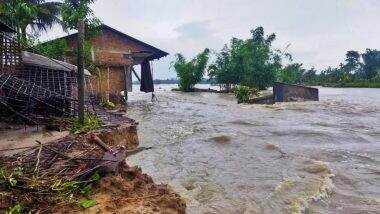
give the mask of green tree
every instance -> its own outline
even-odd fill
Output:
[[[67,40],[62,39],[59,39],[51,41],[48,42],[35,45],[34,48],[37,52],[48,57],[59,60],[63,61],[65,60],[64,57],[68,55],[70,50],[66,41]]]
[[[308,70],[303,74],[302,79],[302,81],[301,82],[308,85],[317,85],[318,83],[318,79],[317,70],[316,72],[315,68],[312,68]]]
[[[236,62],[243,58],[237,56],[240,52],[236,50],[239,42],[235,39],[233,39],[229,48],[226,44],[220,53],[217,54],[217,58],[213,64],[209,66],[208,70],[208,74],[212,82],[219,84],[224,87],[229,92],[232,86],[240,83],[240,80],[242,69],[241,63]]]
[[[83,45],[84,47],[84,64],[85,68],[89,70],[90,72],[94,72],[96,67],[92,60],[91,51],[93,47],[92,46],[90,41],[92,37],[96,35],[99,31],[99,26],[101,25],[101,21],[94,14],[89,5],[96,0],[65,0],[60,10],[62,15],[62,25],[65,30],[77,30],[77,25],[79,20],[83,19],[85,23],[85,41]],[[74,50],[72,54],[73,56],[78,55],[78,51]]]
[[[363,66],[363,70],[361,74],[361,77],[365,79],[369,79],[373,78],[377,75],[377,71],[380,67],[380,52],[379,50],[371,49],[367,49],[366,51],[362,56],[364,64]]]
[[[62,3],[54,1],[38,0],[10,0],[0,2],[0,16],[7,22],[15,26],[19,34],[19,40],[23,45],[27,45],[28,40],[27,33],[27,28],[30,27],[35,31],[45,31],[53,26],[53,24],[60,23],[59,17],[59,8]]]
[[[244,47],[242,51],[244,68],[242,74],[242,78],[241,83],[243,85],[263,90],[272,85],[276,79],[278,71],[281,69],[281,56],[278,51],[272,50],[272,44],[276,38],[275,34],[270,34],[269,36],[265,36],[263,27],[259,27],[251,31],[252,37],[245,42]]]
[[[302,79],[305,72],[305,69],[302,68],[303,65],[299,63],[293,63],[286,66],[282,69],[281,70],[279,74],[279,80],[286,83],[293,84],[298,84],[302,82]]]
[[[97,29],[97,28],[101,23],[101,22],[94,14],[90,7],[90,4],[94,2],[96,0],[64,0],[64,2],[60,9],[61,14],[62,18],[62,25],[65,30],[76,29],[77,29],[78,22],[81,18],[85,21],[86,27],[86,32],[91,32],[90,29]]]
[[[329,67],[321,72],[320,77],[320,82],[323,83],[337,83],[342,82],[345,78],[344,79],[345,73],[342,68],[335,68]]]
[[[181,91],[188,92],[192,91],[195,84],[199,83],[202,79],[205,73],[205,72],[209,58],[210,51],[209,49],[205,49],[204,51],[189,61],[187,61],[185,57],[181,54],[176,54],[176,58],[174,62],[173,66],[177,74],[177,76],[179,80],[179,87]]]
[[[357,72],[361,65],[360,60],[360,56],[359,52],[351,50],[346,53],[346,60],[345,69],[347,73],[353,74]]]

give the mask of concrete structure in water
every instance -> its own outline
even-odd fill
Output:
[[[288,102],[311,101],[319,101],[319,90],[316,88],[308,87],[300,85],[295,85],[284,83],[279,82],[275,82],[273,86],[273,94],[269,94],[267,95],[254,98],[248,101],[248,103],[255,104],[273,104],[277,102]]]
[[[118,103],[124,101],[119,92],[128,92],[132,91],[132,71],[140,81],[144,85],[140,90],[147,92],[154,92],[153,85],[152,76],[150,68],[150,62],[157,60],[168,55],[168,53],[141,41],[134,38],[106,25],[102,24],[97,30],[97,34],[90,39],[91,51],[91,59],[95,65],[95,75],[93,75],[91,81],[93,86],[94,94],[102,100],[109,100]],[[65,40],[72,52],[75,52],[77,45],[78,34],[76,33],[60,38]],[[143,65],[140,78],[132,67],[136,65]],[[76,64],[74,57],[67,57],[68,61],[74,64]],[[148,78],[148,83],[143,79]],[[149,84],[148,88],[144,87]]]
[[[307,87],[299,85],[293,85],[284,83],[276,82],[275,81],[273,88],[273,101],[276,102],[284,102],[305,101],[319,101],[319,90],[316,88]]]

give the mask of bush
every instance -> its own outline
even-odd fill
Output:
[[[255,96],[259,96],[260,94],[259,90],[255,88],[251,88],[246,86],[240,86],[234,90],[235,96],[237,99],[238,103],[244,103],[248,102],[251,98]]]
[[[94,113],[90,113],[86,112],[84,116],[84,125],[80,124],[79,119],[80,118],[76,118],[73,120],[73,124],[72,127],[70,131],[75,134],[78,134],[86,132],[99,128],[103,125],[103,121],[101,119],[98,115]]]
[[[176,54],[176,59],[173,66],[177,74],[177,76],[179,80],[179,88],[181,91],[188,92],[193,91],[193,88],[195,84],[199,83],[202,79],[204,75],[209,58],[210,51],[209,49],[205,49],[202,53],[198,54],[196,57],[189,61],[187,61],[185,57],[181,54]]]
[[[65,39],[58,39],[56,40],[50,41],[45,43],[41,43],[34,46],[34,48],[38,53],[51,58],[63,61],[65,60],[64,58],[70,51],[69,47]]]
[[[110,101],[103,101],[101,104],[102,107],[109,110],[114,110],[116,108],[115,104]]]

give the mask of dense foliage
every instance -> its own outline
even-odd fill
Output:
[[[209,66],[209,77],[216,83],[224,86],[228,90],[234,85],[242,84],[246,86],[253,87],[260,89],[265,89],[273,84],[281,67],[281,52],[272,48],[272,44],[276,38],[275,34],[265,35],[263,27],[259,27],[251,31],[251,38],[244,40],[233,38],[230,43],[224,47],[220,53],[218,53],[215,62]]]
[[[93,29],[100,25],[101,21],[97,18],[96,18],[93,12],[90,7],[90,4],[94,2],[96,0],[64,0],[64,2],[60,9],[61,14],[62,18],[62,26],[66,29],[77,29],[77,25],[79,20],[82,19],[85,21],[86,25],[89,29]]]
[[[67,40],[61,39],[57,39],[52,41],[35,45],[34,48],[38,53],[42,54],[51,58],[59,60],[64,61],[64,56],[66,56],[69,54],[70,50],[66,41]]]
[[[343,87],[347,86],[352,87],[364,87],[362,86],[375,87],[380,85],[380,50],[368,49],[362,54],[356,51],[347,51],[345,62],[341,63],[339,67],[335,68],[330,67],[318,72],[313,68],[306,70],[301,63],[292,63],[292,55],[272,48],[272,44],[276,37],[274,33],[265,37],[264,30],[261,26],[251,31],[251,38],[244,40],[233,38],[220,52],[216,54],[216,60],[208,67],[208,74],[212,82],[220,85],[229,90],[239,84],[260,89],[264,89],[272,85],[274,81],[279,81],[291,84],[320,85]],[[290,64],[283,66],[281,61],[285,58],[289,59]]]
[[[286,66],[282,69],[280,70],[278,79],[280,80],[278,81],[285,82],[291,84],[299,84],[303,82],[303,76],[305,73],[305,69],[302,68],[302,64],[297,63],[293,63]]]
[[[240,83],[243,69],[243,56],[241,51],[243,47],[242,41],[234,38],[229,46],[225,45],[221,52],[216,55],[216,59],[214,63],[209,66],[208,70],[208,74],[212,81],[212,82],[217,83],[221,85],[228,91],[230,91],[233,85],[236,85]]]
[[[187,61],[185,57],[181,54],[176,54],[176,60],[172,63],[174,63],[173,66],[177,74],[177,76],[179,80],[179,87],[181,91],[188,92],[192,91],[195,84],[199,83],[202,79],[205,73],[205,72],[209,58],[210,51],[209,49],[205,49],[204,51],[189,61]]]
[[[100,128],[103,124],[103,122],[101,118],[96,114],[92,113],[85,113],[84,118],[84,124],[82,124],[80,123],[78,118],[74,118],[72,122],[73,125],[72,126],[70,131],[75,134],[78,134],[86,132]]]
[[[61,3],[57,1],[37,0],[8,0],[6,1],[0,1],[0,16],[8,23],[14,26],[19,33],[19,42],[26,46],[28,42],[27,28],[29,27],[35,31],[45,31],[53,26],[53,24],[60,23],[59,16],[59,10]]]
[[[332,86],[339,87],[373,87],[380,85],[380,50],[367,49],[364,53],[360,54],[359,52],[355,51],[347,51],[345,62],[340,64],[339,67],[335,68],[330,67],[320,72],[315,79],[311,84],[320,85]]]
[[[255,88],[251,88],[247,86],[243,86],[241,85],[237,87],[234,92],[235,96],[237,99],[238,103],[243,103],[247,102],[252,98],[255,96],[259,96],[260,95],[260,91],[259,90]]]

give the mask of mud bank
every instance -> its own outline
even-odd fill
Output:
[[[4,213],[17,203],[21,204],[26,208],[33,212],[44,213],[185,213],[186,205],[183,199],[166,185],[155,184],[150,176],[143,174],[139,167],[132,167],[127,164],[127,158],[117,163],[117,169],[112,172],[106,172],[101,168],[99,168],[103,175],[101,179],[93,185],[90,197],[97,202],[93,206],[87,209],[83,209],[78,205],[78,201],[84,200],[85,197],[81,196],[75,201],[63,201],[56,203],[47,202],[42,199],[32,199],[37,195],[33,195],[29,201],[26,196],[30,195],[30,190],[22,190],[26,185],[22,178],[17,178],[19,183],[15,186],[5,184],[0,186],[1,203],[0,206],[0,213]],[[69,163],[71,159],[67,160],[68,157],[77,157],[85,159],[76,159],[74,162],[77,164],[79,160],[79,165],[68,171],[69,174],[82,174],[94,166],[93,160],[100,160],[106,156],[106,153],[95,144],[91,143],[89,139],[91,135],[95,135],[114,151],[121,146],[128,152],[137,148],[139,144],[137,132],[137,123],[127,123],[121,125],[104,127],[95,131],[79,135],[69,135],[44,143],[39,150],[34,141],[36,140],[34,134],[29,137],[24,135],[22,147],[28,147],[26,150],[35,148],[27,153],[33,155],[38,151],[39,166],[44,173],[52,168]],[[0,151],[0,162],[2,167],[12,166],[14,157],[20,154],[25,156],[25,149],[20,151],[16,154],[13,152],[18,148],[17,136],[15,136],[16,141],[11,145],[12,153],[7,154],[5,150],[10,147],[9,144],[0,146],[3,151]],[[36,164],[21,163],[21,168],[26,169],[24,173],[30,173],[27,169]],[[52,151],[56,153],[51,159],[44,152]],[[50,168],[44,168],[44,163],[48,161],[53,166]],[[76,181],[78,180],[67,180],[67,175],[62,175],[59,180]],[[53,192],[49,188],[38,191]],[[41,176],[41,179],[45,179],[50,178]],[[86,162],[87,158],[92,160]],[[57,177],[53,177],[50,179],[57,179]],[[30,142],[29,145],[25,142]]]

